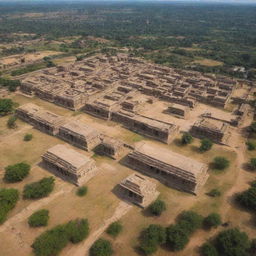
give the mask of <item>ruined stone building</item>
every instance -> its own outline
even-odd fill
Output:
[[[96,166],[95,161],[80,153],[62,144],[58,144],[47,150],[42,156],[43,165],[51,172],[57,176],[74,184],[79,186],[83,184],[96,175],[98,170]]]
[[[208,177],[208,167],[204,164],[192,159],[168,150],[162,148],[157,146],[152,146],[146,143],[139,146],[132,152],[127,156],[126,163],[128,166],[138,171],[155,178],[159,180],[164,184],[170,187],[183,191],[195,194],[197,194],[202,186],[204,185]]]
[[[59,131],[59,127],[63,124],[65,123],[65,118],[56,114],[39,107],[34,104],[30,103],[24,105],[17,108],[16,113],[17,116],[27,122],[28,122],[36,128],[42,131],[51,135],[57,135]]]
[[[179,118],[187,119],[189,115],[190,110],[189,107],[177,104],[171,104],[173,105],[169,106],[166,112],[171,114]]]
[[[80,121],[71,121],[59,127],[59,132],[58,136],[62,139],[73,145],[88,151],[91,150],[101,143],[100,134],[100,133],[93,128],[85,124]]]
[[[229,125],[226,123],[216,120],[214,120],[206,118],[202,118],[195,122],[190,131],[193,136],[200,138],[207,138],[218,144],[228,144],[228,141],[230,136]]]
[[[132,174],[123,180],[119,185],[120,195],[125,199],[131,202],[144,208],[146,207],[153,201],[158,197],[159,193],[156,189],[156,184],[152,182],[143,176],[141,175],[136,174]]]

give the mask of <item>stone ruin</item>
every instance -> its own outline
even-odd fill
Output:
[[[187,106],[185,106],[177,104],[173,103],[175,104],[170,105],[166,111],[166,113],[173,115],[176,117],[184,119],[188,119],[189,114],[190,110],[191,109]]]
[[[96,166],[95,161],[80,153],[62,144],[58,144],[47,150],[42,156],[43,166],[49,170],[49,171],[67,181],[79,186],[83,184],[89,180],[97,174],[98,170]]]
[[[204,164],[187,157],[165,149],[163,149],[157,146],[151,146],[145,143],[140,145],[132,152],[128,155],[125,161],[125,164],[132,168],[149,176],[155,178],[159,180],[164,184],[168,186],[176,189],[194,194],[198,194],[201,188],[205,183],[208,177],[208,167]]]
[[[201,139],[206,138],[207,138],[211,140],[216,143],[221,144],[228,145],[228,141],[231,135],[230,128],[228,124],[221,121],[205,118],[201,118],[195,122],[190,131],[193,136]]]
[[[147,207],[153,201],[158,197],[159,193],[156,189],[156,184],[152,182],[143,176],[141,175],[136,174],[132,174],[123,180],[119,185],[119,192],[122,197],[127,200],[143,208]]]

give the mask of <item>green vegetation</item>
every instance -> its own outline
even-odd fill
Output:
[[[217,256],[219,255],[216,249],[213,245],[209,243],[205,243],[201,248],[201,252],[202,256]]]
[[[94,243],[90,249],[90,256],[111,256],[113,253],[113,251],[111,243],[107,240],[100,238]]]
[[[45,209],[43,209],[35,212],[29,217],[28,222],[29,226],[32,227],[37,227],[46,226],[48,225],[49,217],[49,211]]]
[[[0,99],[0,116],[4,116],[9,114],[13,112],[14,111],[15,103],[10,99]]]
[[[10,116],[7,122],[7,127],[11,129],[13,129],[17,127],[16,123],[17,119],[18,118],[14,115],[13,115],[11,116]]]
[[[18,80],[11,80],[6,78],[0,77],[0,86],[7,87],[8,87],[8,90],[11,91],[16,91],[16,89],[19,85],[20,87],[20,81]]]
[[[211,140],[204,138],[206,139],[202,139],[201,142],[200,149],[199,147],[200,152],[204,152],[208,151],[212,148],[213,144]]]
[[[44,63],[32,64],[28,65],[25,67],[20,68],[12,71],[11,74],[13,76],[17,76],[31,72],[42,69],[47,67],[47,63],[43,62]]]
[[[236,197],[238,203],[242,206],[249,210],[255,211],[256,209],[256,188],[254,185],[247,190],[243,192]]]
[[[256,170],[256,158],[251,158],[250,160],[250,164],[249,164],[251,169],[254,170]]]
[[[208,215],[204,220],[204,224],[206,228],[217,228],[220,224],[221,226],[222,221],[221,223],[221,216],[217,213],[212,213]]]
[[[157,199],[159,200],[157,200],[150,205],[149,208],[150,213],[154,215],[159,216],[163,213],[162,212],[166,210],[166,205],[164,201]]]
[[[116,222],[111,223],[107,229],[106,232],[108,234],[115,238],[116,237],[122,232],[123,228],[122,224],[120,222],[116,221]]]
[[[36,238],[32,246],[33,249],[36,256],[47,256],[58,255],[63,248],[67,245],[69,241],[73,243],[77,243],[83,241],[87,237],[89,233],[89,228],[87,219],[76,219],[78,220],[71,221],[66,224],[59,225],[51,229],[46,231]]]
[[[191,144],[193,140],[193,139],[192,135],[188,133],[185,133],[182,135],[181,142],[183,145]]]
[[[218,170],[223,170],[229,167],[230,163],[229,160],[224,157],[222,157],[218,156],[220,157],[215,157],[213,161],[213,167]]]
[[[1,224],[6,220],[8,212],[14,208],[19,198],[19,195],[18,190],[10,188],[10,189],[3,188],[5,189],[0,189],[0,224]]]
[[[23,194],[23,198],[26,199],[39,199],[45,197],[46,197],[53,191],[54,185],[54,178],[52,177],[47,177],[49,178],[44,178],[36,182],[28,184],[24,187]]]
[[[246,141],[247,149],[250,151],[252,151],[256,149],[256,143],[252,141],[248,141],[247,143]]]
[[[29,164],[22,162],[21,163],[13,164],[15,165],[10,165],[5,168],[5,171],[4,180],[9,183],[13,183],[21,181],[26,177],[28,176],[31,168]]]
[[[81,186],[83,187],[79,187],[76,192],[76,196],[77,195],[81,197],[86,195],[88,190],[86,186]]]
[[[217,189],[212,189],[211,191],[206,194],[212,197],[217,197],[221,196],[221,192]]]
[[[165,228],[159,225],[156,225],[152,224],[142,232],[141,240],[140,245],[140,249],[147,255],[149,255],[155,253],[157,250],[158,246],[164,244],[166,241],[166,232]]]
[[[33,137],[33,135],[31,134],[25,134],[23,140],[26,141],[31,141]]]

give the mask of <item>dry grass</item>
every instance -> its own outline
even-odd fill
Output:
[[[223,63],[219,61],[217,61],[210,59],[198,59],[200,60],[196,60],[193,62],[201,65],[210,67],[219,66],[223,65]]]

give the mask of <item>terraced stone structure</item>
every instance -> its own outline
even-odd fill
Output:
[[[132,152],[128,155],[126,161],[126,165],[138,171],[155,178],[159,180],[164,184],[170,187],[190,193],[197,194],[205,183],[208,177],[208,167],[204,164],[192,159],[176,153],[169,150],[164,149],[157,146],[152,146],[147,143],[140,145]]]
[[[145,177],[141,175],[136,174],[132,174],[123,180],[119,185],[119,191],[121,196],[125,199],[139,206],[144,208],[146,207],[153,201],[158,197],[159,193],[156,189],[156,184],[152,182]]]
[[[93,128],[79,121],[71,121],[59,127],[59,132],[58,136],[62,139],[68,142],[73,145],[88,151],[91,150],[101,143],[100,134],[100,133]]]
[[[172,104],[172,105],[168,107],[167,112],[168,113],[169,113],[179,118],[187,119],[189,114],[190,109],[189,108],[188,106],[185,106],[177,104]]]
[[[58,144],[47,150],[47,152],[42,155],[42,159],[43,165],[48,170],[57,176],[76,185],[80,186],[89,180],[97,174],[98,170],[96,166],[95,161],[80,153],[66,146],[67,145]]]
[[[218,144],[223,144],[227,145],[230,137],[229,125],[226,123],[216,120],[206,118],[202,118],[195,122],[190,131],[193,136],[200,138],[207,138]]]
[[[20,118],[34,126],[36,128],[42,131],[51,135],[57,135],[59,131],[59,127],[66,122],[64,117],[63,117],[51,112],[37,106],[37,105],[30,103],[24,105],[19,107],[16,111],[16,115]]]

